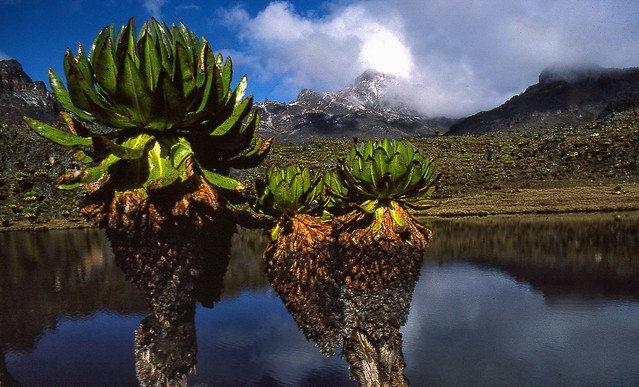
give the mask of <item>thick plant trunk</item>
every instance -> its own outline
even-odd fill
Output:
[[[130,280],[144,291],[152,313],[160,322],[171,325],[190,316],[196,297],[196,285],[204,279],[212,280],[204,272],[205,266],[217,267],[217,276],[222,276],[228,261],[231,237],[236,230],[233,213],[225,207],[215,188],[202,180],[194,178],[187,182],[156,191],[146,198],[140,197],[136,191],[123,192],[114,197],[90,196],[81,212],[87,218],[104,228],[114,253],[116,262]]]
[[[321,351],[328,355],[341,345],[339,330],[339,316],[341,312],[339,282],[333,276],[335,265],[332,254],[334,239],[331,234],[332,230],[329,224],[307,215],[299,215],[289,220],[289,224],[281,229],[280,234],[276,241],[270,241],[264,253],[267,275],[270,283],[300,326],[307,338],[316,342]]]
[[[370,282],[353,286],[348,285],[343,288],[342,295],[344,310],[344,324],[347,328],[343,342],[342,355],[348,363],[351,376],[357,381],[360,386],[403,386],[408,385],[408,380],[403,374],[405,366],[402,350],[402,337],[399,330],[407,321],[414,288],[417,278],[399,278],[393,281],[381,284],[376,282]],[[416,269],[420,270],[420,264]]]
[[[401,334],[397,328],[394,328],[390,337],[385,342],[376,342],[363,332],[358,330],[352,331],[351,335],[345,341],[342,354],[349,364],[349,370],[351,375],[357,382],[359,386],[374,387],[399,386],[409,386],[408,380],[403,373],[405,366],[402,350],[402,339]]]

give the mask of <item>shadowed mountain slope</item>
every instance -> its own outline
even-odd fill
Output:
[[[639,106],[639,68],[618,69],[594,67],[568,68],[551,67],[546,69],[540,74],[538,83],[529,87],[521,94],[513,97],[500,106],[488,111],[480,112],[452,125],[447,135],[480,134],[499,130],[559,125],[563,124],[577,126],[606,116],[616,111],[623,111]]]

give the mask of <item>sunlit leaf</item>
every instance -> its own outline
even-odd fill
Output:
[[[65,146],[89,146],[93,143],[91,138],[81,137],[71,133],[55,128],[37,120],[26,117],[24,117],[25,122],[29,125],[30,128],[43,137],[49,140]]]
[[[161,146],[159,141],[156,141],[155,144],[148,154],[149,170],[149,174],[146,186],[150,189],[158,189],[166,187],[175,182],[179,177],[179,172],[173,165],[167,152]]]

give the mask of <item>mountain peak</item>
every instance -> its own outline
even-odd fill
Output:
[[[0,60],[0,92],[5,93],[32,90],[45,90],[45,86],[43,82],[33,82],[30,77],[26,74],[18,61],[14,59]]]
[[[384,97],[389,87],[395,86],[398,82],[397,77],[391,74],[382,73],[374,70],[367,70],[355,79],[354,84],[338,92],[338,94],[344,98],[353,102],[354,104],[369,108],[378,108],[382,106]]]
[[[368,83],[382,84],[388,82],[388,80],[396,80],[397,77],[394,75],[377,71],[372,69],[368,69],[361,74],[357,77],[356,77],[354,81],[354,85],[361,84],[370,84]]]
[[[338,91],[320,92],[304,88],[299,94],[297,100],[287,104],[275,102],[256,103],[261,119],[261,135],[277,137],[279,141],[297,142],[307,140],[311,137],[356,137],[360,138],[430,136],[434,135],[435,131],[447,128],[446,122],[439,120],[432,120],[421,116],[405,108],[387,103],[385,97],[389,90],[397,86],[399,81],[396,76],[372,70],[367,70],[356,78],[352,84]]]
[[[57,114],[60,110],[60,106],[53,94],[47,91],[44,82],[40,81],[32,81],[30,77],[26,74],[18,61],[13,59],[0,61],[0,119],[6,119],[16,121],[22,121],[22,116],[27,116],[45,121],[49,121],[57,119]]]

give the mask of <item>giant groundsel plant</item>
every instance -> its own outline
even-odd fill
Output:
[[[385,138],[381,141],[368,141],[353,147],[347,157],[339,162],[336,170],[328,174],[326,179],[327,185],[335,197],[353,200],[366,209],[371,209],[380,204],[388,204],[394,202],[414,208],[425,209],[432,207],[428,200],[434,191],[440,176],[433,177],[435,164],[433,160],[423,155],[421,150],[407,141],[391,140]]]
[[[68,50],[63,60],[67,89],[58,75],[50,69],[49,76],[51,87],[62,106],[72,114],[62,113],[70,131],[64,131],[29,118],[24,118],[30,127],[42,136],[60,144],[77,147],[76,158],[92,166],[82,171],[69,173],[60,180],[61,188],[87,187],[91,192],[110,182],[115,192],[134,191],[143,198],[152,190],[163,188],[198,175],[212,185],[226,190],[243,191],[245,185],[227,176],[229,168],[245,168],[257,165],[267,154],[271,141],[257,136],[259,118],[256,112],[251,114],[252,96],[245,98],[246,76],[231,90],[232,66],[231,59],[214,54],[208,41],[203,37],[199,39],[181,23],[170,27],[153,19],[145,23],[137,36],[135,22],[134,17],[115,34],[113,25],[107,26],[97,35],[87,56],[81,44],[75,56]],[[110,128],[106,133],[78,119],[89,120]]]
[[[290,167],[284,168],[273,167],[267,172],[265,180],[260,179],[256,181],[257,200],[255,206],[257,210],[278,219],[277,223],[271,233],[272,240],[277,239],[280,229],[301,215],[312,216],[317,216],[322,214],[323,181],[321,175],[311,172],[308,168]]]
[[[426,156],[409,142],[384,139],[380,141],[370,140],[361,144],[354,146],[349,154],[338,162],[336,168],[325,175],[325,187],[332,200],[327,201],[330,210],[338,214],[351,211],[341,217],[343,226],[337,232],[355,236],[344,240],[360,240],[365,244],[385,239],[392,244],[402,239],[421,248],[429,243],[430,231],[421,226],[407,211],[407,207],[425,209],[432,207],[433,203],[428,199],[435,189],[435,184],[439,181],[441,174],[434,176],[434,161]]]
[[[89,192],[80,211],[82,215],[105,229],[118,265],[133,282],[144,290],[152,313],[166,329],[193,318],[196,288],[200,294],[206,294],[212,278],[226,270],[231,240],[237,221],[251,217],[225,204],[236,199],[243,202],[247,186],[227,175],[231,168],[247,168],[259,164],[269,152],[271,141],[257,137],[259,118],[256,112],[252,113],[252,96],[245,97],[247,82],[245,75],[233,89],[231,59],[214,54],[208,41],[198,37],[183,25],[169,27],[153,19],[144,23],[138,34],[133,18],[116,32],[112,25],[100,30],[87,55],[80,44],[76,56],[68,49],[63,59],[66,85],[54,71],[49,71],[50,84],[58,100],[66,110],[62,115],[68,126],[66,131],[29,118],[25,121],[35,132],[52,141],[72,148],[77,159],[86,164],[84,168],[66,173],[57,182],[61,188],[85,187]],[[166,355],[165,348],[158,344],[146,357],[160,359]]]

